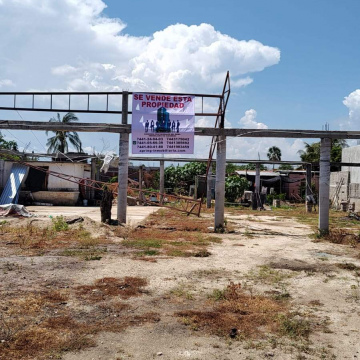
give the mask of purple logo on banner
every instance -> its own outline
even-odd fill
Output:
[[[195,96],[181,95],[151,94],[145,93],[134,93],[132,107],[132,154],[154,154],[158,153],[163,154],[167,153],[186,154],[193,154],[194,150]]]

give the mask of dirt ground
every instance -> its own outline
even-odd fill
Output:
[[[127,239],[126,231],[120,237],[98,222],[100,216],[98,208],[82,208],[28,207],[38,216],[32,219],[5,219],[12,226],[20,226],[33,220],[34,224],[49,223],[49,216],[66,216],[81,215],[85,217],[84,228],[92,233],[105,234],[107,239],[102,246],[107,248],[96,261],[86,261],[76,256],[63,256],[56,249],[37,254],[33,249],[27,253],[18,251],[13,240],[6,242],[3,232],[0,250],[0,294],[2,303],[9,297],[15,297],[27,291],[44,291],[51,288],[60,291],[90,286],[98,279],[133,277],[144,279],[147,283],[141,295],[123,299],[124,310],[118,313],[110,312],[109,317],[132,316],[129,324],[114,332],[109,328],[105,331],[94,332],[90,337],[93,341],[93,345],[75,351],[71,350],[49,355],[48,359],[80,360],[165,359],[173,360],[192,359],[210,360],[291,359],[360,359],[360,276],[358,271],[360,267],[359,252],[354,247],[322,241],[313,241],[314,229],[298,222],[290,216],[279,216],[271,212],[227,213],[226,218],[232,233],[215,234],[220,240],[208,246],[209,256],[189,257],[169,256],[161,254],[139,258],[134,256],[133,250],[122,246]],[[239,284],[249,294],[270,294],[285,298],[295,317],[312,319],[308,337],[267,334],[254,338],[221,336],[203,331],[177,315],[180,311],[207,308],[209,299],[216,289],[225,289],[230,283]],[[157,208],[147,207],[128,207],[130,224],[135,227]],[[86,312],[90,305],[86,301],[76,303],[77,314]],[[75,299],[59,302],[62,307],[75,306]],[[136,317],[152,314],[146,321]],[[212,222],[212,214],[203,214],[205,218]],[[194,218],[185,216],[183,220],[191,223]],[[89,327],[93,319],[89,314]],[[8,340],[0,339],[4,346]],[[38,355],[26,357],[36,359]]]
[[[85,216],[95,221],[100,222],[101,218],[100,211],[98,207],[81,207],[59,206],[27,206],[26,208],[32,213],[36,216],[41,218],[45,217],[62,215],[63,216]],[[154,212],[158,210],[156,207],[144,206],[127,206],[127,223],[131,225],[135,225],[142,221],[145,217]],[[112,208],[112,218],[116,220],[117,209],[115,204]]]

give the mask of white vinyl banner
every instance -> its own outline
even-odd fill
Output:
[[[195,96],[181,95],[174,95],[143,93],[134,93],[132,105],[132,154],[152,154],[159,153],[194,154],[194,149],[195,100]]]

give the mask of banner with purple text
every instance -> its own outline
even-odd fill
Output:
[[[195,97],[186,95],[174,95],[143,93],[134,93],[132,105],[132,154],[162,154],[166,153],[177,154],[194,154],[194,149]]]

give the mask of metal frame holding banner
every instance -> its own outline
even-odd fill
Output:
[[[154,94],[150,93],[134,93],[132,107],[132,154],[194,154],[194,149],[195,106],[195,97],[187,95]]]

